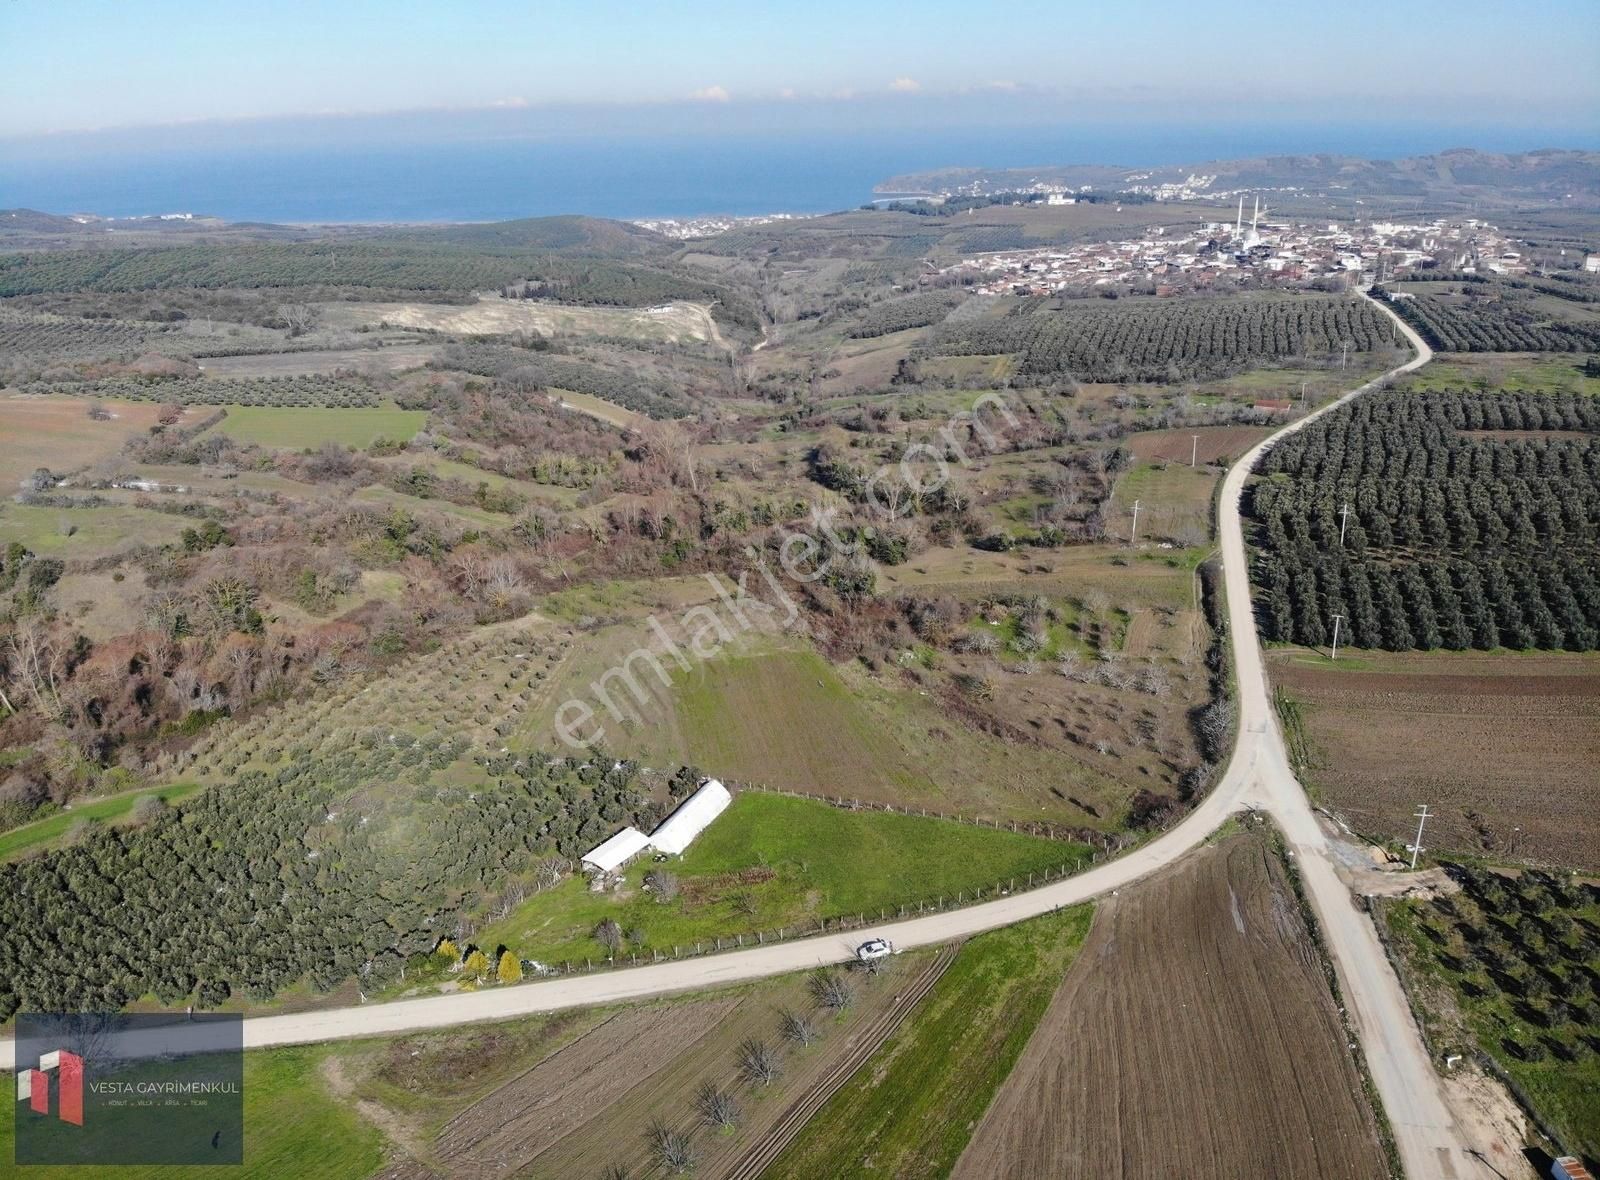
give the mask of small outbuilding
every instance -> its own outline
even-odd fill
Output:
[[[732,799],[731,794],[719,780],[709,779],[658,827],[649,839],[649,843],[660,852],[671,855],[679,855],[719,815],[728,807]]]
[[[626,827],[581,857],[581,863],[585,868],[602,873],[610,873],[621,867],[649,846],[652,839],[633,827]]]

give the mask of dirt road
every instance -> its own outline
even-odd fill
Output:
[[[1335,874],[1331,849],[1292,770],[1271,702],[1251,605],[1238,503],[1250,469],[1266,448],[1329,410],[1380,385],[1380,377],[1290,425],[1248,451],[1231,469],[1222,488],[1219,528],[1239,696],[1239,737],[1219,785],[1180,823],[1150,843],[1073,878],[971,907],[857,931],[630,969],[468,993],[251,1019],[243,1025],[246,1048],[352,1038],[507,1018],[571,1007],[611,1003],[797,971],[847,959],[861,940],[883,936],[908,949],[956,940],[1112,892],[1171,864],[1205,841],[1231,814],[1245,806],[1268,810],[1286,834],[1339,977],[1340,990],[1360,1034],[1370,1072],[1395,1134],[1406,1171],[1414,1180],[1460,1180],[1486,1174],[1467,1154],[1401,989],[1369,921]],[[1431,349],[1402,321],[1393,317],[1418,354],[1385,377],[1412,370],[1432,359]],[[0,1067],[14,1068],[12,1042],[0,1042]],[[123,1049],[137,1054],[142,1042],[130,1037]],[[157,1045],[162,1034],[142,1034]]]

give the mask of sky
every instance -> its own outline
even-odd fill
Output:
[[[83,151],[264,142],[373,140],[425,133],[446,137],[670,130],[738,131],[1013,125],[1092,119],[1110,121],[1434,120],[1460,127],[1526,128],[1532,134],[1595,136],[1600,115],[1600,5],[1593,0],[1547,0],[1517,5],[1479,0],[1350,0],[1304,3],[1033,0],[811,0],[634,2],[350,0],[209,0],[0,0],[0,137],[15,150]]]

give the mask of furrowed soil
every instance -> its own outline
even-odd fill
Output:
[[[1427,846],[1431,852],[1483,854],[1590,869],[1600,865],[1600,665],[1595,654],[1353,653],[1334,664],[1299,648],[1272,653],[1272,681],[1299,706],[1311,763],[1306,776],[1317,797],[1363,834],[1399,843],[1413,839],[1418,804],[1430,804]]]
[[[382,1103],[368,1102],[361,1113],[385,1129],[401,1156],[383,1175],[390,1180],[499,1176],[559,1179],[599,1176],[611,1165],[639,1177],[662,1175],[644,1133],[654,1122],[682,1131],[691,1139],[697,1177],[744,1175],[787,1143],[809,1114],[910,1016],[953,958],[949,950],[904,955],[889,978],[853,978],[855,1002],[841,1015],[814,1014],[819,1038],[803,1048],[781,1038],[779,1013],[814,1011],[806,977],[792,976],[733,991],[624,1008],[590,1017],[591,1025],[467,1104],[430,1134],[426,1114],[387,1089]],[[741,1115],[730,1132],[705,1127],[695,1111],[695,1091],[708,1080],[734,1093]],[[776,1050],[782,1067],[769,1084],[742,1080],[738,1067],[739,1046],[748,1039],[760,1039]]]
[[[1172,1174],[1178,1160],[1186,1178],[1274,1177],[1280,1180],[1385,1177],[1389,1173],[1372,1113],[1361,1097],[1361,1081],[1316,951],[1282,867],[1264,836],[1246,832],[1209,846],[1170,870],[1099,905],[1088,941],[951,1174],[959,1180],[1063,1180]]]

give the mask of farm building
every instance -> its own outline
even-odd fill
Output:
[[[1564,1156],[1555,1160],[1552,1171],[1553,1180],[1594,1180],[1592,1174],[1580,1159],[1570,1156]]]
[[[687,847],[731,803],[731,795],[719,780],[711,779],[704,784],[655,830],[649,841],[652,846],[661,852],[673,855],[681,854]]]
[[[634,828],[628,826],[582,856],[581,862],[584,867],[603,873],[609,873],[622,866],[650,845],[652,839]]]

